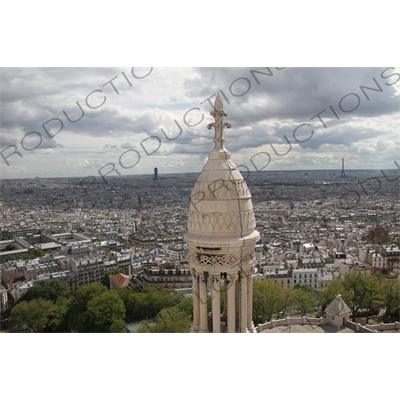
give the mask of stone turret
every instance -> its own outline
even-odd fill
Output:
[[[351,310],[347,305],[342,298],[340,294],[337,294],[334,299],[327,307],[325,311],[326,313],[326,317],[325,322],[331,324],[340,328],[346,325],[346,322],[351,314]]]
[[[244,179],[231,159],[231,155],[224,146],[225,140],[223,133],[225,127],[230,128],[230,124],[222,120],[227,115],[223,109],[222,99],[218,96],[211,114],[215,119],[215,123],[209,124],[208,129],[215,128],[214,146],[191,194],[187,225],[188,231],[184,237],[189,249],[190,270],[193,276],[193,295],[194,317],[192,331],[197,332],[249,332],[254,330],[252,319],[252,275],[254,271],[255,245],[261,235],[255,230],[256,225],[250,192]],[[210,287],[212,291],[212,313],[209,321],[207,310],[207,291]],[[220,291],[225,295],[225,309],[222,316],[220,310]]]

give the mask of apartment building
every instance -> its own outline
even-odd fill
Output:
[[[189,269],[189,265],[185,263],[182,263],[178,265],[167,263],[159,265],[155,264],[146,265],[134,278],[134,283],[136,286],[141,288],[152,287],[162,290],[169,291],[174,291],[175,289],[190,288],[192,287],[192,278]]]
[[[296,284],[307,285],[311,287],[316,291],[320,290],[319,281],[319,269],[317,268],[297,268],[292,271],[292,285],[295,286]]]

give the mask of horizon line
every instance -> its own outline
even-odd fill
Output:
[[[315,172],[320,171],[331,172],[335,172],[341,173],[342,169],[296,169],[274,170],[267,170],[251,171],[244,169],[245,170],[237,169],[241,172],[251,173],[286,172]],[[1,178],[0,176],[0,181],[6,180],[43,179],[56,179],[79,178],[86,178],[94,175],[87,175],[85,176],[71,176],[45,177],[41,177],[37,176],[35,177]],[[346,168],[345,171],[385,171],[396,171],[399,170],[395,168],[389,169],[377,169],[355,168]],[[158,176],[177,175],[201,173],[201,171],[172,172],[164,173],[160,173],[160,170],[158,168]],[[125,175],[113,176],[107,176],[107,178],[113,178],[117,179],[122,177],[141,176],[154,176],[154,171],[150,173],[141,173]]]

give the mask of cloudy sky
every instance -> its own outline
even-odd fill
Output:
[[[0,177],[5,178],[89,176],[110,171],[113,163],[121,175],[152,173],[155,166],[160,173],[199,172],[213,146],[214,132],[206,128],[213,119],[209,113],[216,94],[219,90],[232,128],[225,131],[226,145],[236,164],[252,170],[274,170],[341,169],[341,159],[345,158],[346,169],[396,169],[395,160],[399,162],[400,134],[399,120],[400,106],[400,70],[392,67],[370,68],[285,68],[275,67],[220,68],[0,68],[0,150]]]

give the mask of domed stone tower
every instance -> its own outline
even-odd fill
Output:
[[[255,229],[256,225],[250,192],[244,179],[231,159],[231,154],[225,149],[223,133],[225,127],[230,128],[230,124],[223,121],[224,116],[228,116],[223,109],[222,99],[218,95],[214,105],[214,110],[210,113],[215,119],[215,123],[209,124],[208,129],[215,128],[215,146],[202,170],[191,194],[187,225],[188,231],[183,237],[188,245],[190,268],[193,280],[193,332],[254,332],[252,317],[252,273],[254,272],[255,246],[260,236]],[[211,289],[212,309],[210,319],[207,310],[207,293]],[[221,314],[221,299],[224,295],[225,308]]]

